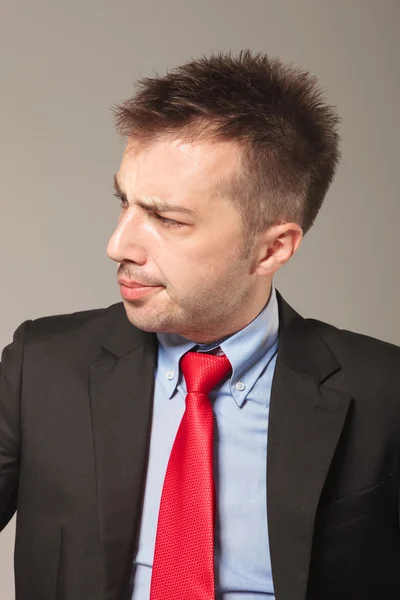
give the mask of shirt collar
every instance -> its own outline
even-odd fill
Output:
[[[219,346],[232,364],[232,371],[229,381],[230,391],[237,404],[241,406],[262,372],[277,351],[279,326],[279,315],[275,288],[272,283],[270,298],[258,316],[245,327],[237,332],[223,339]],[[183,376],[179,369],[179,362],[183,355],[197,346],[197,344],[177,334],[161,332],[156,332],[159,344],[157,370],[156,377],[162,377],[170,400],[173,395],[177,386],[182,383],[186,393],[186,388]]]

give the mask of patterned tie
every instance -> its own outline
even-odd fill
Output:
[[[187,385],[186,409],[181,421],[170,455],[163,486],[158,521],[150,593],[150,600],[215,600],[214,574],[214,531],[215,495],[213,473],[213,411],[208,394],[231,370],[231,363],[225,355],[219,356],[188,351],[181,359],[181,368]]]

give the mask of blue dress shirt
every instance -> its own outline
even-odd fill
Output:
[[[275,600],[271,569],[266,506],[266,458],[270,394],[278,347],[279,316],[275,289],[273,285],[267,304],[255,319],[241,330],[210,345],[194,343],[179,335],[161,332],[157,334],[159,345],[155,382],[153,415],[143,507],[138,544],[132,571],[132,600],[148,600],[149,596],[158,514],[163,483],[170,453],[185,408],[186,388],[185,380],[179,369],[179,360],[188,351],[210,351],[216,354],[225,353],[232,366],[232,374],[208,394],[213,405],[214,421],[214,474],[216,490],[217,510],[215,537],[215,568],[216,600]]]

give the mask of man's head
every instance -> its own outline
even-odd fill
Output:
[[[128,140],[115,183],[117,192],[122,198],[122,208],[117,228],[108,245],[108,255],[120,264],[118,275],[144,284],[161,286],[140,299],[123,301],[129,320],[142,330],[176,333],[201,344],[212,341],[242,329],[260,313],[269,298],[273,274],[297,251],[303,236],[312,226],[334,174],[339,158],[337,126],[339,120],[333,108],[324,103],[315,77],[264,55],[244,51],[236,57],[220,54],[187,63],[164,76],[139,80],[136,96],[114,108],[118,130]],[[187,212],[148,210],[155,203],[178,204]],[[183,224],[174,227],[170,220]]]

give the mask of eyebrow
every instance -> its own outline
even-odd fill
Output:
[[[188,215],[193,217],[197,216],[196,215],[195,211],[191,209],[178,204],[171,204],[161,200],[152,197],[148,197],[152,204],[148,204],[141,200],[135,197],[136,204],[145,210],[157,212],[175,212]],[[126,195],[122,189],[118,181],[117,175],[115,173],[114,178],[114,189],[117,194],[126,200]]]

